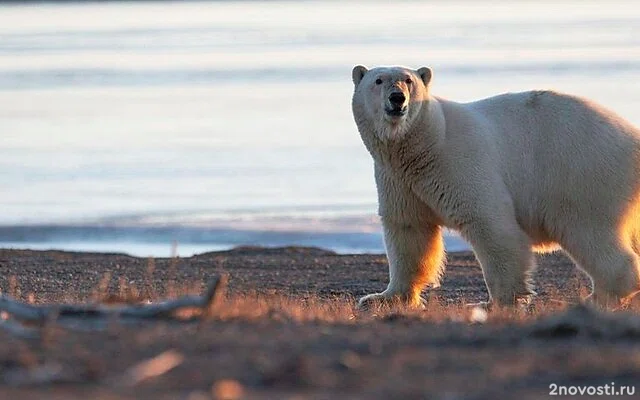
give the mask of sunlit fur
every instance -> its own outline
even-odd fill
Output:
[[[353,71],[354,92],[352,110],[363,142],[373,157],[380,212],[389,263],[390,283],[384,292],[367,296],[360,300],[361,305],[392,298],[401,298],[411,305],[420,305],[420,291],[428,284],[437,284],[443,271],[442,226],[454,229],[470,242],[482,266],[491,301],[501,304],[511,304],[531,294],[530,274],[534,266],[533,251],[547,251],[562,247],[592,278],[594,285],[593,299],[605,306],[615,306],[627,300],[640,290],[640,130],[605,108],[584,99],[550,91],[536,91],[505,94],[469,103],[459,103],[432,96],[429,90],[432,75],[428,67],[415,70],[402,67],[366,68],[358,65]],[[408,102],[408,112],[402,117],[389,118],[383,110],[391,90],[402,90]]]

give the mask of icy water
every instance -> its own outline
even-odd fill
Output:
[[[264,245],[315,245],[343,252],[383,252],[379,225],[375,216],[376,200],[371,161],[360,141],[350,113],[351,69],[355,64],[429,66],[435,70],[434,93],[463,102],[508,91],[549,88],[591,97],[640,125],[640,7],[636,1],[551,1],[492,2],[460,1],[370,2],[240,1],[0,5],[0,247],[53,248],[126,252],[143,256],[168,256],[174,245],[181,256],[243,244]],[[466,246],[458,237],[447,236],[447,247],[453,251]]]

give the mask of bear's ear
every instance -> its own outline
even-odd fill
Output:
[[[426,67],[421,67],[416,71],[426,86],[429,85],[430,82],[432,78],[432,71],[430,68]]]
[[[352,79],[355,86],[357,86],[368,71],[367,67],[360,65],[358,65],[353,68],[352,73]]]

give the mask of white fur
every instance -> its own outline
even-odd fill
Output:
[[[549,91],[537,91],[505,94],[469,103],[458,103],[433,96],[428,92],[432,72],[427,68],[413,70],[401,67],[377,68],[370,70],[358,65],[352,72],[355,88],[352,105],[354,117],[364,143],[373,157],[381,217],[389,262],[390,282],[385,292],[364,297],[359,303],[364,306],[371,301],[399,298],[415,306],[420,304],[420,293],[426,284],[438,284],[443,268],[444,253],[441,234],[441,227],[455,229],[470,242],[482,267],[491,302],[510,304],[532,293],[529,283],[529,274],[534,266],[533,252],[561,247],[591,276],[594,284],[593,298],[602,304],[611,305],[630,298],[640,290],[640,130],[608,110],[585,99]],[[386,116],[389,92],[400,90],[406,95],[408,111],[402,118]]]

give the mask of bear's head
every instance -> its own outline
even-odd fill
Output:
[[[382,140],[397,139],[402,137],[409,129],[420,114],[424,102],[428,100],[429,94],[429,86],[432,76],[431,69],[424,67],[414,70],[403,67],[378,67],[370,70],[363,66],[359,65],[352,70],[352,78],[355,86],[352,106],[355,120],[361,132],[375,130],[374,134]]]

